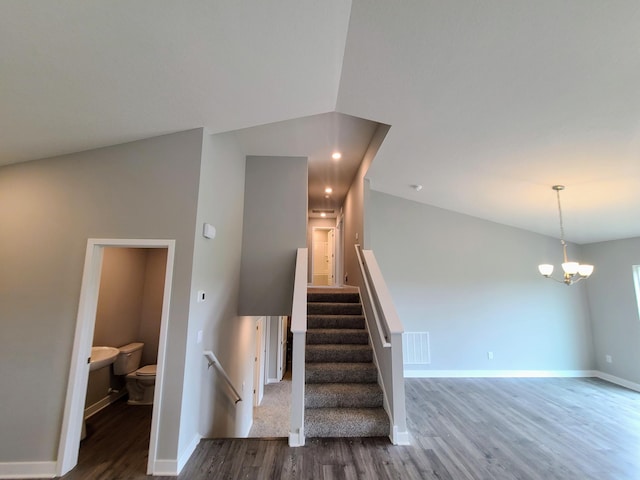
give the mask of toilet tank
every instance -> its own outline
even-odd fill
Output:
[[[140,342],[135,342],[119,347],[120,352],[117,357],[113,365],[115,375],[126,375],[137,370],[140,366],[142,351],[144,344]]]

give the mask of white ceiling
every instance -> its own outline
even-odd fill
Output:
[[[334,112],[349,115],[324,117],[325,131],[338,124],[347,131],[350,115],[392,125],[369,173],[373,189],[557,237],[558,229],[553,183],[566,184],[562,197],[567,238],[582,243],[640,235],[640,1],[567,0],[448,2],[429,0],[398,2],[363,0],[279,0],[211,1],[140,0],[135,2],[4,0],[0,4],[0,164],[30,160],[203,126],[213,132],[229,131]],[[263,136],[263,150],[246,134],[243,141],[257,155],[320,155],[299,150],[302,143],[326,153],[333,148],[334,136],[326,135],[326,144],[306,133],[306,141],[288,131],[280,133],[287,145],[275,150],[258,128],[256,138]],[[417,182],[425,186],[419,193],[408,187]]]

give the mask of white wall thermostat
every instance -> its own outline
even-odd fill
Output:
[[[205,222],[203,229],[203,236],[206,238],[210,239],[214,239],[216,235],[216,230],[214,226],[210,224],[206,223]]]

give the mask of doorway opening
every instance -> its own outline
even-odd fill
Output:
[[[290,316],[268,316],[257,319],[256,338],[256,356],[254,370],[254,397],[253,420],[248,436],[252,438],[287,438],[290,430],[291,376],[289,348],[290,322]]]
[[[160,280],[162,297],[156,305],[160,309],[159,332],[148,326],[138,326],[136,335],[147,335],[153,347],[148,350],[144,362],[154,358],[152,350],[156,350],[156,375],[153,389],[153,400],[147,469],[147,474],[154,474],[157,457],[157,437],[160,419],[166,341],[169,313],[175,246],[175,240],[125,239],[88,239],[76,327],[59,449],[57,474],[61,476],[68,472],[77,464],[85,413],[85,403],[88,393],[91,349],[95,333],[107,339],[111,335],[119,336],[120,332],[105,333],[100,331],[104,327],[96,325],[100,292],[100,287],[105,249],[115,248],[122,249],[161,249],[163,254],[158,256],[164,262],[160,272]],[[156,267],[162,263],[155,262]]]
[[[312,234],[312,259],[311,263],[312,269],[312,285],[317,286],[330,286],[335,284],[335,250],[336,246],[335,237],[335,228],[319,227],[313,227]]]

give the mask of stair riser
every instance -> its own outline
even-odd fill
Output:
[[[350,438],[355,437],[359,438],[366,437],[384,437],[389,435],[389,430],[387,426],[375,424],[354,425],[352,429],[342,429],[338,431],[333,430],[329,425],[317,425],[313,424],[311,425],[305,425],[305,435],[309,438]]]
[[[342,395],[323,395],[315,394],[305,395],[305,408],[373,408],[382,407],[383,403],[383,397],[382,393],[374,395],[352,395],[348,396]]]
[[[343,334],[331,332],[332,333],[324,332],[307,332],[306,339],[307,344],[368,344],[368,333],[364,331],[361,333],[355,333]]]
[[[355,293],[307,293],[307,302],[318,302],[341,303],[360,303],[359,294]]]
[[[334,329],[338,328],[355,329],[365,329],[365,319],[361,316],[338,316],[340,315],[333,316],[309,315],[307,318],[307,329],[329,328]]]
[[[332,409],[307,409],[305,415],[305,435],[308,437],[360,437],[383,436],[389,435],[389,421],[383,409],[361,409],[354,412],[353,417],[351,413],[345,416],[344,411],[336,411]]]
[[[372,350],[369,349],[365,350],[317,350],[307,349],[305,354],[306,362],[309,363],[330,362],[341,363],[363,363],[372,362],[373,359]]]
[[[360,304],[356,303],[307,303],[307,315],[362,315],[362,308]]]
[[[373,367],[372,369],[357,371],[322,370],[314,370],[306,369],[305,376],[306,383],[377,383],[377,372]]]

